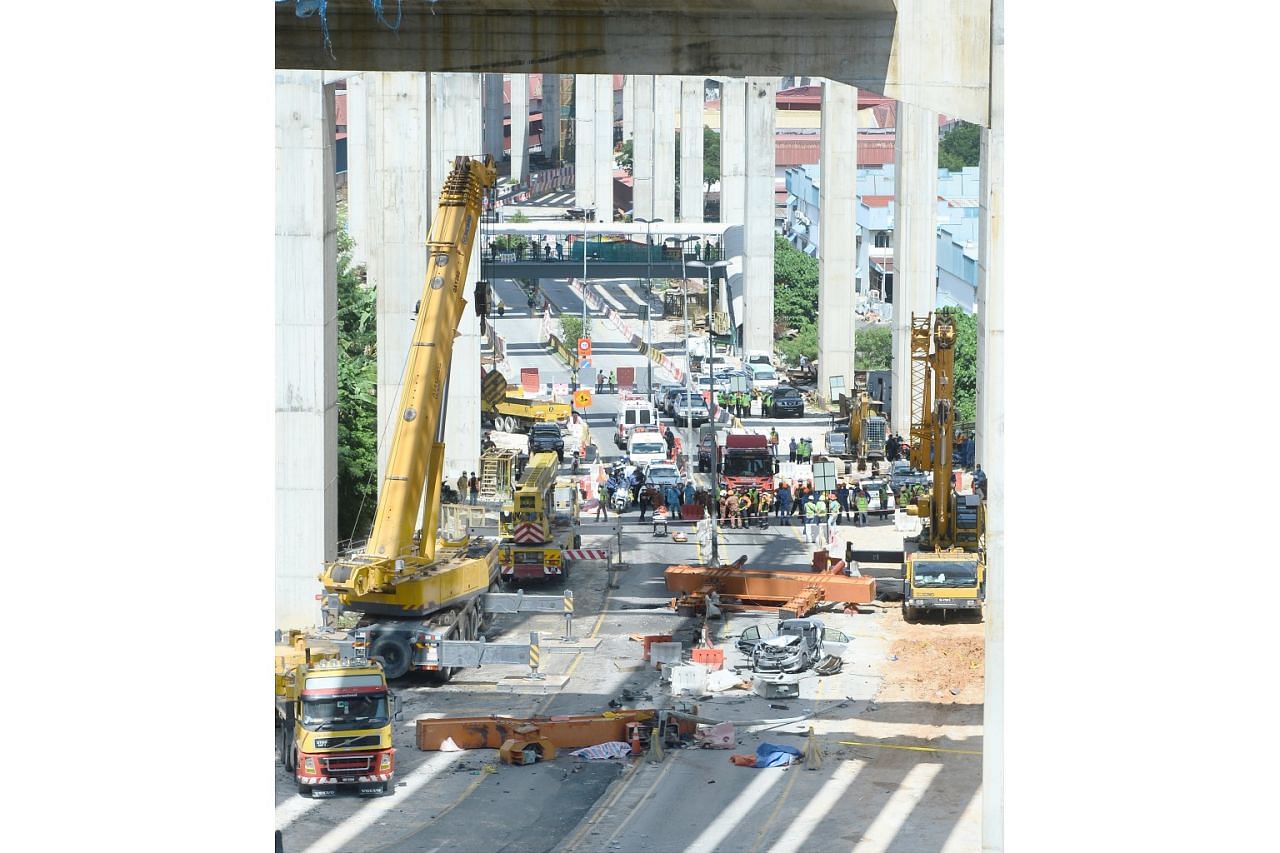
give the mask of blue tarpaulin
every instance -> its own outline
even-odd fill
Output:
[[[763,742],[756,749],[757,758],[755,768],[786,766],[795,762],[802,756],[802,752],[794,747]]]

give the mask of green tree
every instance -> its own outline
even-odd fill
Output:
[[[530,247],[530,241],[523,235],[503,234],[494,238],[493,243],[500,250],[510,252]],[[522,212],[518,211],[507,218],[506,222],[517,223],[527,223],[531,221],[527,215]]]
[[[956,172],[966,166],[978,166],[980,159],[980,129],[977,125],[962,121],[946,133],[939,142],[938,166]]]
[[[816,319],[818,300],[818,260],[794,248],[782,237],[775,234],[774,270],[775,274],[775,321],[789,328],[801,328],[806,325],[812,325]]]
[[[562,315],[559,319],[561,340],[572,349],[576,347],[578,339],[582,337],[583,325],[581,317],[573,315]]]
[[[337,239],[338,426],[338,536],[359,539],[367,538],[376,506],[377,436],[376,390],[377,374],[376,345],[376,291],[365,283],[365,267],[352,265],[353,240],[346,231],[346,209],[340,207]]]
[[[633,174],[634,156],[634,148],[632,140],[626,140],[622,142],[617,159],[618,165],[626,171],[628,175]]]
[[[976,417],[977,353],[977,325],[975,316],[957,308],[951,307],[942,309],[937,313],[952,316],[956,329],[956,337],[954,367],[956,418],[957,423],[974,422]]]
[[[891,368],[892,352],[892,329],[886,326],[869,326],[855,332],[855,370],[887,370]]]
[[[711,128],[704,126],[704,135],[703,148],[704,152],[703,167],[703,181],[708,191],[720,178],[720,134]]]
[[[777,348],[784,356],[788,363],[798,363],[801,353],[811,360],[817,359],[818,352],[817,327],[812,324],[806,324],[795,337],[777,341]]]

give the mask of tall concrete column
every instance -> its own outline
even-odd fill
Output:
[[[511,130],[510,135],[511,169],[510,175],[515,181],[524,182],[528,177],[527,150],[529,119],[528,74],[511,74],[510,79]]]
[[[776,78],[749,77],[746,86],[745,166],[746,186],[744,232],[745,275],[743,348],[748,352],[755,351],[772,352],[774,337],[774,308],[775,124]]]
[[[977,411],[976,460],[989,476],[985,526],[986,568],[984,719],[982,840],[984,853],[998,853],[1003,850],[1004,784],[1003,673],[1004,604],[1003,501],[1005,478],[1004,458],[1003,245],[1003,0],[992,0],[990,128],[982,131],[980,155],[980,205],[978,323]]]
[[[635,75],[626,75],[623,82],[622,99],[623,106],[622,113],[622,138],[624,142],[634,138],[635,87]]]
[[[594,75],[579,75],[574,77],[574,129],[575,199],[577,207],[586,210],[597,209],[595,170],[596,154],[596,134],[595,130],[596,108],[596,95]]]
[[[506,111],[504,100],[504,75],[500,73],[487,73],[483,76],[484,153],[494,158],[495,162],[501,163],[505,152],[504,133],[504,122]]]
[[[746,158],[745,129],[746,125],[745,110],[746,84],[742,78],[726,78],[721,81],[721,134],[720,223],[741,224],[745,219],[746,200],[745,168]]]
[[[614,195],[613,188],[614,150],[613,146],[614,112],[613,75],[595,75],[595,130],[596,136],[594,168],[595,196],[598,210],[596,222],[614,222]]]
[[[846,390],[853,385],[855,338],[854,320],[857,213],[856,183],[857,163],[857,89],[846,84],[825,79],[822,85],[819,207],[820,211],[819,258],[818,339],[819,396],[825,399],[831,396],[831,376],[841,376]]]
[[[445,428],[445,475],[448,482],[454,481],[462,470],[479,471],[480,439],[480,374],[481,340],[479,321],[472,304],[475,283],[480,277],[480,243],[478,237],[473,246],[464,293],[469,304],[462,315],[454,345],[448,386]],[[479,108],[481,89],[480,75],[467,73],[431,73],[429,122],[430,162],[429,184],[430,214],[434,218],[440,192],[457,156],[473,156],[482,144],[481,114]],[[513,92],[522,85],[527,93],[527,77],[513,74]],[[420,293],[425,275],[416,282]]]
[[[681,159],[680,208],[679,222],[703,222],[703,184],[702,180],[704,160],[703,139],[703,108],[704,100],[703,77],[686,77],[680,79],[681,127],[680,155]]]
[[[910,428],[910,334],[912,313],[924,314],[934,310],[936,299],[936,253],[938,113],[898,101],[896,122],[895,175],[893,313],[894,319],[892,376],[894,392],[891,407],[892,428],[905,436]]]
[[[276,73],[276,360],[276,393],[275,410],[276,470],[275,619],[278,628],[300,628],[319,624],[319,612],[313,596],[320,590],[316,578],[326,561],[336,559],[337,525],[337,348],[336,223],[334,167],[335,104],[333,87],[323,85],[321,72],[289,71]]]
[[[543,157],[552,164],[558,163],[560,152],[560,74],[542,74],[542,128],[541,141]]]
[[[347,79],[347,232],[353,239],[352,260],[355,265],[367,263],[368,222],[368,164],[366,87],[364,76],[356,73]]]
[[[654,77],[654,167],[653,176],[654,198],[654,217],[662,219],[666,223],[675,223],[675,115],[678,108],[678,78],[665,75]]]
[[[633,157],[633,208],[635,217],[650,220],[655,217],[655,162],[654,158],[655,96],[655,79],[653,75],[635,75],[633,79],[635,86],[635,103]]]
[[[870,271],[869,250],[874,241],[874,232],[860,225],[857,230],[858,236],[858,241],[856,267],[857,272],[856,289],[857,294],[865,294],[869,292]],[[858,207],[858,203],[855,197],[855,211]]]
[[[377,93],[370,92],[370,146],[374,151],[375,185],[369,203],[378,221],[371,230],[376,238],[370,245],[369,283],[377,289],[378,484],[383,482],[392,431],[386,426],[396,410],[401,393],[403,372],[412,335],[414,305],[420,298],[426,274],[426,240],[430,199],[428,187],[428,75],[417,72],[387,72],[369,74]]]

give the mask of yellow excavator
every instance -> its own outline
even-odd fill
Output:
[[[446,680],[452,671],[439,663],[440,640],[475,640],[482,630],[484,593],[498,587],[497,541],[471,537],[464,524],[441,523],[440,495],[444,456],[443,433],[454,338],[465,305],[464,290],[486,189],[493,186],[497,174],[491,157],[480,160],[457,157],[441,194],[427,243],[428,270],[404,373],[402,394],[395,413],[394,432],[370,538],[362,548],[327,565],[319,578],[328,596],[337,596],[342,611],[363,614],[358,629],[367,635],[370,657],[381,662],[388,678],[399,678],[411,669],[433,671]],[[423,529],[414,531],[420,509],[424,515]],[[482,308],[481,284],[477,286],[476,309]]]
[[[926,399],[931,403],[922,414],[921,424],[913,422],[912,434],[923,439],[913,447],[913,465],[923,446],[929,456],[920,455],[919,463],[927,463],[932,473],[932,489],[906,508],[907,515],[921,518],[920,551],[905,556],[905,573],[903,615],[908,622],[925,611],[965,611],[980,615],[985,593],[985,562],[984,553],[985,508],[978,494],[960,494],[955,488],[952,458],[955,416],[954,399],[955,323],[947,313],[925,317],[924,321],[913,315],[913,367],[917,348],[916,330],[932,328],[932,351],[924,361],[932,387],[924,389]]]

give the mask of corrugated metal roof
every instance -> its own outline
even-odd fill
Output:
[[[887,207],[894,198],[892,195],[862,195],[861,202],[867,206],[873,208]]]

